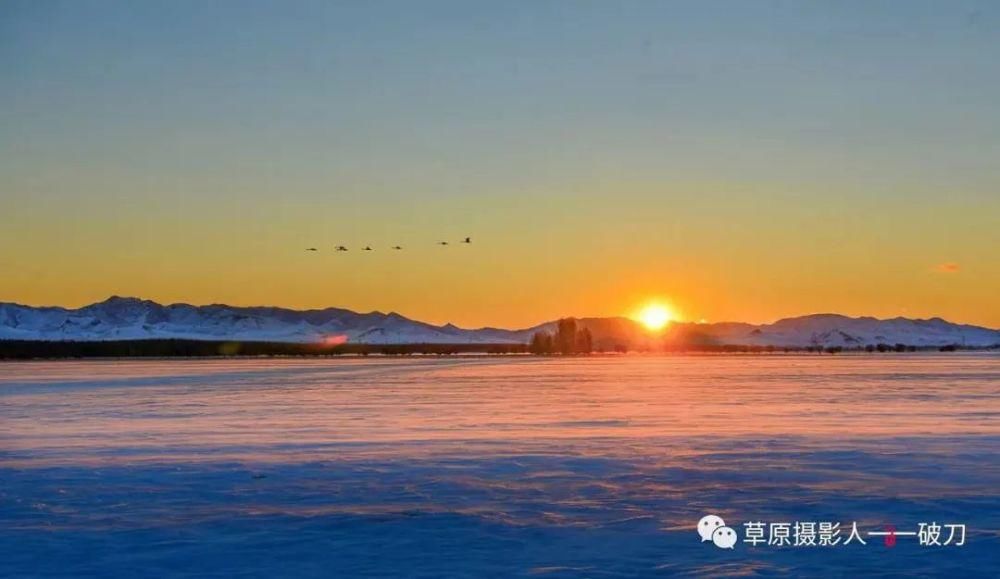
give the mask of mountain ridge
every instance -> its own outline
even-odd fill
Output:
[[[0,301],[0,340],[97,341],[176,338],[181,339],[289,342],[294,343],[364,343],[369,344],[526,343],[535,331],[554,331],[555,320],[519,330],[488,327],[465,329],[449,323],[438,326],[391,312],[360,313],[337,307],[301,310],[271,306],[231,306],[219,303],[199,306],[184,303],[162,304],[141,298],[112,296],[106,300],[74,309],[55,306],[36,307]],[[578,318],[578,325],[590,329],[598,346],[609,349],[620,346],[649,347],[658,343],[792,347],[861,347],[880,343],[925,346],[951,345],[981,347],[1000,345],[1000,330],[965,324],[954,324],[939,317],[915,319],[901,317],[882,319],[866,316],[854,318],[836,313],[821,313],[780,319],[768,325],[739,322],[700,323],[673,323],[661,334],[651,334],[635,321],[624,317]]]

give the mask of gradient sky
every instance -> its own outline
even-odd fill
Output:
[[[931,317],[1000,327],[1000,5],[990,2],[350,2],[116,2],[7,0],[0,8],[0,301],[77,306],[118,294],[175,302],[392,310],[427,321],[520,327],[564,315],[620,315],[655,296],[672,302],[686,319],[766,321],[819,311],[857,315]],[[335,244],[377,247],[378,252],[333,254]],[[472,246],[437,247],[435,240],[474,236]]]

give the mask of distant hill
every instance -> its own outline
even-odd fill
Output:
[[[450,324],[439,326],[413,320],[395,313],[360,313],[338,308],[299,311],[274,307],[236,307],[224,305],[195,306],[186,304],[162,305],[152,301],[133,298],[116,297],[74,310],[58,307],[33,307],[0,302],[0,340],[85,341],[108,341],[153,339],[222,340],[301,343],[414,344],[486,344],[526,343],[534,331],[554,331],[555,321],[520,330],[492,328],[462,329]],[[652,335],[639,324],[628,318],[578,318],[578,326],[589,328],[599,349],[656,347],[661,344],[708,346],[845,347],[898,343],[922,347],[953,345],[972,347],[1000,346],[1000,330],[951,323],[938,318],[924,320],[901,318],[882,320],[868,317],[854,318],[833,314],[819,314],[780,320],[772,324],[756,325],[741,323],[673,324],[661,335]]]
[[[968,347],[984,347],[1000,345],[1000,331],[971,325],[955,324],[939,318],[925,319],[894,318],[882,320],[870,317],[853,318],[835,314],[816,314],[780,320],[772,324],[756,325],[737,323],[695,324],[680,324],[671,329],[681,341],[699,341],[710,344],[734,344],[752,346],[798,347],[816,346],[854,348],[880,344],[903,344],[921,347],[953,345]]]
[[[160,305],[154,301],[117,297],[77,309],[54,307],[39,308],[0,302],[0,339],[17,340],[54,340],[99,341],[147,339],[235,340],[246,341],[307,343],[314,342],[344,342],[382,344],[428,343],[510,343],[527,341],[531,331],[516,331],[488,328],[471,330],[458,328],[452,325],[437,326],[409,319],[395,313],[360,313],[338,308],[302,311],[273,307],[238,307],[223,305],[196,306],[185,304]]]

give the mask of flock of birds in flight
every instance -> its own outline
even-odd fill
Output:
[[[337,252],[345,252],[349,251],[348,247],[342,245],[338,245],[333,249]],[[458,243],[469,244],[473,243],[471,237],[466,237]],[[304,251],[311,252],[318,252],[320,249],[313,247],[309,247]],[[440,241],[435,244],[442,246],[449,246],[449,241]],[[374,249],[370,246],[365,246],[361,251],[374,251]],[[392,250],[403,250],[402,246],[396,245],[391,247]]]

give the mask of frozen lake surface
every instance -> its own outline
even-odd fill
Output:
[[[0,576],[51,576],[602,577],[693,575],[877,575],[1000,576],[1000,356],[985,354],[909,355],[863,356],[696,356],[563,359],[511,358],[30,362],[0,365]],[[965,546],[925,547],[907,535],[887,549],[881,537],[864,537],[869,543],[824,547],[752,546],[743,542],[746,522],[830,521],[865,531],[916,531],[920,522],[967,524]],[[733,551],[700,542],[694,526],[708,512],[722,516],[741,536]]]

